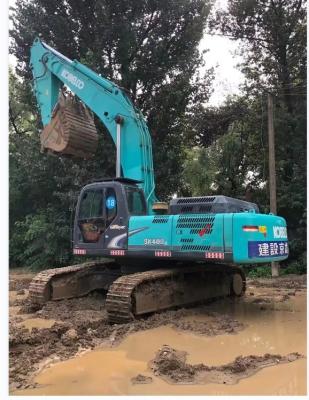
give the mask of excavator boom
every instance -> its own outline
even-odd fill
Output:
[[[119,163],[122,168],[123,176],[140,182],[139,187],[144,191],[149,211],[156,201],[151,138],[143,115],[134,105],[124,90],[115,84],[97,74],[87,67],[76,60],[72,61],[40,40],[36,38],[31,49],[30,65],[33,75],[33,85],[44,128],[42,135],[42,145],[56,152],[88,157],[96,148],[97,140],[91,115],[83,106],[86,105],[99,119],[104,124],[116,145],[118,136],[118,145]],[[61,98],[61,91],[64,86],[80,100],[83,105],[75,105],[75,112],[72,101]],[[53,120],[57,113],[63,116]]]

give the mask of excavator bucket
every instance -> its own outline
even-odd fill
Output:
[[[54,109],[50,123],[45,126],[40,136],[42,151],[51,153],[78,157],[87,159],[93,156],[96,150],[98,142],[98,136],[94,122],[93,117],[87,108],[80,102],[71,95],[65,95],[62,93],[57,104]]]

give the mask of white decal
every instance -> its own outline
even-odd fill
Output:
[[[287,228],[285,227],[274,226],[273,229],[274,238],[287,238]]]
[[[164,239],[144,239],[144,245],[164,245],[166,244]]]
[[[119,256],[123,256],[125,255],[125,251],[123,250],[111,250],[110,253],[110,255]]]
[[[112,226],[111,224],[110,229],[115,230],[122,230],[126,228],[126,226],[122,226],[115,224],[113,225]]]
[[[205,258],[222,259],[224,259],[224,253],[220,252],[206,252],[205,254]]]
[[[61,75],[64,78],[68,81],[73,85],[79,89],[82,90],[84,87],[84,82],[81,80],[76,76],[71,73],[65,69],[63,69]]]
[[[271,256],[278,255],[279,255],[279,247],[278,243],[272,242],[270,242],[269,245],[270,250],[270,254]]]
[[[86,250],[85,249],[81,249],[75,248],[73,250],[73,254],[81,255],[85,255],[86,254]]]
[[[171,257],[171,252],[169,251],[155,251],[155,256],[158,257]]]
[[[111,240],[108,244],[107,247],[110,248],[121,248],[123,247],[122,243],[127,237],[127,233],[123,233],[119,235],[118,235]]]
[[[270,254],[269,243],[263,242],[265,243],[260,243],[258,244],[259,256],[269,256]]]

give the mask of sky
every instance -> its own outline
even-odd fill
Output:
[[[205,34],[200,44],[200,50],[208,49],[209,50],[205,55],[206,68],[215,67],[215,78],[213,84],[214,91],[209,100],[210,105],[218,105],[222,103],[228,94],[236,94],[240,92],[239,87],[244,81],[244,75],[235,67],[243,60],[240,56],[235,54],[239,44],[226,37],[212,36]]]
[[[244,76],[236,67],[237,63],[241,62],[241,57],[234,54],[239,44],[226,37],[216,36],[205,34],[199,46],[200,51],[207,49],[209,50],[205,55],[206,68],[215,67],[215,78],[213,84],[214,91],[209,100],[209,104],[213,106],[217,106],[221,104],[228,94],[235,94],[239,93],[239,86],[244,80]],[[218,8],[226,8],[228,0],[216,0],[214,3],[214,10]],[[14,56],[10,55],[9,58],[9,63],[13,65],[15,64]],[[15,0],[9,0],[9,4],[10,6],[15,4]]]
[[[226,37],[209,35],[205,33],[199,47],[200,50],[208,49],[209,50],[205,55],[206,68],[215,67],[215,78],[213,84],[214,91],[209,101],[210,105],[220,105],[224,100],[228,94],[236,94],[240,92],[239,87],[244,81],[244,75],[235,67],[243,60],[240,56],[235,54],[239,45],[238,41],[234,41]],[[219,8],[223,9],[227,9],[228,0],[215,0],[212,12]]]

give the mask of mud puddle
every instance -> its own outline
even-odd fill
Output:
[[[97,296],[95,296],[92,303],[89,298],[78,299],[74,302],[70,301],[60,302],[55,308],[55,303],[49,303],[41,310],[34,314],[30,314],[28,320],[20,317],[12,317],[10,324],[10,375],[11,389],[24,387],[28,384],[32,373],[39,370],[45,359],[53,358],[56,354],[58,361],[73,357],[83,349],[91,349],[101,345],[116,346],[126,337],[138,331],[146,331],[154,328],[169,325],[170,329],[182,331],[189,330],[205,335],[212,336],[224,333],[235,334],[245,326],[226,315],[222,315],[210,312],[205,306],[193,309],[183,309],[155,314],[146,319],[142,319],[128,324],[120,325],[110,325],[103,312],[103,317],[97,318],[99,310],[93,309],[95,304],[102,308],[102,301],[97,303]],[[48,315],[59,318],[58,309],[63,309],[62,321],[56,322],[49,328],[42,327],[50,323],[50,319],[46,319]],[[92,308],[81,311],[74,307],[82,300],[91,304]],[[197,321],[193,319],[188,322],[182,321],[182,318],[203,315],[205,320]],[[33,320],[40,321],[41,329],[33,328]],[[24,327],[28,324],[32,327],[31,332]],[[46,317],[38,319],[38,315]],[[25,371],[25,364],[28,368]]]
[[[232,302],[227,300],[213,303],[205,307],[162,313],[136,323],[114,327],[104,325],[104,318],[91,324],[83,330],[79,328],[66,338],[68,346],[64,345],[69,326],[68,322],[56,325],[47,332],[54,330],[54,340],[50,339],[59,356],[64,349],[72,355],[72,342],[76,344],[75,351],[80,354],[83,348],[89,348],[89,342],[85,339],[87,335],[93,336],[93,345],[105,342],[105,346],[48,367],[35,376],[32,382],[39,387],[33,389],[19,390],[12,390],[11,394],[30,395],[119,395],[141,394],[158,395],[184,394],[273,395],[306,395],[306,360],[302,358],[286,363],[281,362],[290,353],[306,354],[306,292],[302,290],[280,302],[254,302],[254,298],[267,298],[272,299],[274,294],[271,288],[253,286],[256,295],[248,295],[240,301]],[[225,368],[233,366],[238,356],[238,364],[249,363],[248,372],[236,385],[237,379],[227,384],[212,381],[181,385],[170,384],[154,374],[150,362],[164,345],[182,352],[186,352],[185,364],[195,365],[203,364],[208,367]],[[224,330],[224,320],[232,322],[237,327],[230,332]],[[222,377],[221,382],[227,381],[229,377],[222,375],[224,371],[214,370],[215,375]],[[270,355],[265,362],[265,352],[276,356],[275,361]],[[138,384],[140,380],[144,380],[146,384]],[[59,343],[64,347],[60,352]],[[45,317],[53,315],[46,313]],[[40,350],[45,352],[46,347]]]

